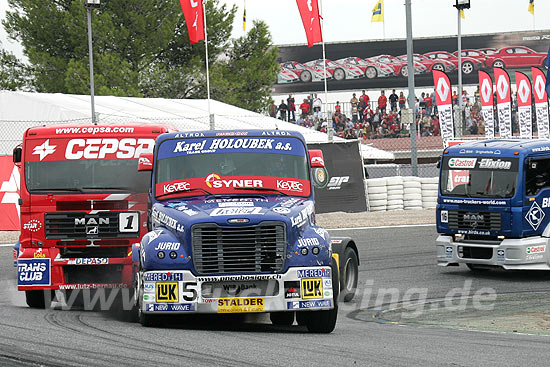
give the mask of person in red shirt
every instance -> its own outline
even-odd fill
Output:
[[[378,99],[378,106],[381,112],[385,112],[386,110],[387,102],[387,98],[384,91],[381,91],[381,94],[379,98]]]
[[[365,89],[364,91],[363,89],[362,94],[359,99],[360,99],[360,102],[364,102],[365,105],[369,105],[370,101],[370,97],[367,95]]]
[[[304,118],[304,119],[309,115],[310,109],[310,105],[307,100],[308,99],[304,99],[303,103],[300,106],[300,108],[302,112],[302,118]]]
[[[337,101],[335,107],[335,111],[337,114],[341,114],[341,104],[340,106],[339,101]]]
[[[426,93],[424,100],[426,103],[426,114],[430,116],[431,116],[432,110],[432,99],[429,94]]]

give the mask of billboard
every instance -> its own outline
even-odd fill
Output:
[[[322,46],[318,44],[310,48],[305,45],[279,46],[279,61],[281,66],[277,83],[274,87],[276,93],[287,93],[308,92],[322,89],[322,82],[327,78],[329,90],[391,89],[407,87],[406,39],[395,39],[384,41],[353,42],[343,43],[326,43],[327,66],[325,75],[322,57]],[[492,73],[493,67],[505,68],[513,74],[514,70],[530,72],[532,66],[544,68],[550,37],[550,30],[462,36],[463,61],[462,66],[464,84],[478,84],[478,70],[485,70]],[[415,83],[417,87],[433,87],[432,70],[439,70],[449,74],[452,84],[458,83],[458,70],[457,37],[423,38],[415,39],[413,43],[414,57]]]

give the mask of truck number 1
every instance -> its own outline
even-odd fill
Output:
[[[137,213],[120,213],[119,216],[119,232],[125,233],[130,232],[138,232],[139,228],[139,214]]]

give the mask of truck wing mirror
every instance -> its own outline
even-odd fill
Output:
[[[312,168],[317,168],[315,167],[324,168],[325,166],[324,161],[323,154],[322,150],[309,150],[308,152]]]
[[[13,162],[15,163],[19,163],[21,162],[22,154],[22,150],[21,146],[18,146],[13,149]]]
[[[146,154],[142,154],[139,156],[138,167],[138,171],[152,171],[153,165],[153,159],[154,155],[150,153],[144,153]]]

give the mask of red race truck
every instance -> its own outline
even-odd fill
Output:
[[[65,291],[65,297],[76,290],[125,288],[133,286],[132,259],[132,243],[138,242],[147,231],[147,194],[149,190],[150,173],[137,172],[139,156],[145,153],[152,153],[156,137],[170,129],[161,125],[143,124],[137,123],[120,125],[56,125],[29,128],[25,133],[22,144],[13,150],[14,163],[20,168],[21,184],[20,202],[21,214],[21,234],[15,249],[19,291],[25,291],[28,307],[43,308],[48,306],[56,290]]]

